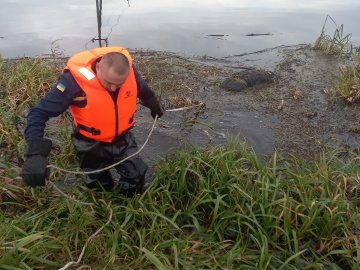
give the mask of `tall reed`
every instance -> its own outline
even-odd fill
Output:
[[[331,16],[327,15],[319,37],[317,39],[314,45],[314,49],[323,51],[328,54],[340,56],[346,54],[353,53],[353,48],[352,44],[350,41],[352,36],[350,33],[346,34],[344,32],[343,25],[338,26]],[[329,19],[336,27],[332,36],[326,32],[326,26]]]

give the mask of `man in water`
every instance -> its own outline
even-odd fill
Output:
[[[133,65],[131,56],[127,50],[121,47],[105,47],[77,53],[69,59],[66,66],[57,83],[38,103],[28,114],[25,135],[27,145],[26,158],[23,168],[23,182],[32,187],[45,185],[48,172],[46,168],[52,144],[50,140],[43,137],[46,124],[50,117],[55,117],[63,113],[69,108],[74,121],[73,141],[81,168],[85,171],[89,171],[103,168],[127,157],[137,151],[137,146],[134,136],[130,130],[134,124],[137,98],[139,98],[142,104],[150,109],[153,118],[162,116],[165,111],[153,92],[143,80]],[[128,194],[142,191],[145,183],[145,177],[148,167],[140,157],[136,155],[115,167],[117,172],[116,178],[107,170],[97,173],[86,175],[85,182],[88,187],[110,191],[114,188],[115,182],[120,185],[123,191]]]

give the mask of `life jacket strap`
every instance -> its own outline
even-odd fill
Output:
[[[92,134],[93,135],[100,135],[101,133],[101,131],[100,130],[93,127],[89,127],[81,124],[78,124],[76,127],[76,132],[80,131],[78,130],[83,130]]]

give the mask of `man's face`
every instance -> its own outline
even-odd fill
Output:
[[[128,72],[123,73],[125,74],[120,75],[112,68],[102,64],[101,61],[100,62],[96,64],[96,66],[97,78],[102,86],[107,90],[111,92],[115,92],[118,88],[120,88],[125,81],[128,75]]]

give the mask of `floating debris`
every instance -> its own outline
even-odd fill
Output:
[[[317,116],[318,113],[315,111],[314,112],[310,112],[306,114],[306,115],[308,119],[312,119]]]
[[[351,103],[360,103],[360,84],[358,84],[353,86],[352,86],[350,90],[349,97],[347,99],[348,102]]]
[[[284,100],[282,97],[280,104],[277,109],[279,110],[283,110],[284,106]]]
[[[205,36],[214,37],[221,37],[230,36],[226,34],[209,34]]]
[[[296,100],[299,100],[304,98],[304,92],[302,90],[296,89],[293,94],[293,98]]]
[[[259,36],[270,35],[274,35],[271,33],[251,33],[249,34],[244,35],[247,36]]]

